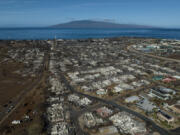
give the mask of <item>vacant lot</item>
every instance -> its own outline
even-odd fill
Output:
[[[35,86],[27,96],[26,94],[26,97],[22,103],[16,110],[13,114],[8,117],[5,122],[1,125],[0,130],[0,132],[4,134],[5,135],[38,135],[42,134],[43,135],[45,134],[44,130],[46,126],[44,117],[45,107],[45,103],[44,105],[45,100],[45,96],[46,86],[43,82],[40,82],[36,87]],[[14,125],[11,122],[14,120],[20,120],[21,122],[20,124]]]
[[[0,110],[4,108],[4,107],[8,107],[8,103],[9,104],[14,101],[13,100],[17,99],[19,94],[32,82],[32,78],[26,77],[22,77],[22,75],[17,73],[18,70],[22,70],[23,69],[23,65],[19,63],[15,62],[11,60],[8,60],[8,61],[1,63],[0,70]]]

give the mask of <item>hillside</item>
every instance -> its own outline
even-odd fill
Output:
[[[83,20],[79,20],[81,21],[73,21],[66,23],[59,24],[51,26],[49,27],[58,28],[152,28],[154,27],[141,25],[129,24],[120,24],[107,22],[99,21]]]

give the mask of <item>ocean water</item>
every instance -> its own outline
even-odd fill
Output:
[[[32,40],[41,39],[39,40],[48,39],[54,39],[55,37],[58,39],[76,39],[95,38],[101,38],[116,37],[120,37],[124,36],[129,37],[149,37],[154,38],[173,39],[179,39],[180,41],[180,29],[124,29],[126,28],[122,29],[67,29],[49,28],[0,28],[0,40]]]

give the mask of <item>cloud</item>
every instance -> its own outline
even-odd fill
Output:
[[[102,21],[109,22],[115,23],[117,21],[114,19],[105,19]]]
[[[66,20],[70,21],[74,21],[78,19],[71,17],[66,17]]]
[[[102,21],[107,22],[116,23],[117,21],[118,20],[107,18],[93,18],[95,19],[91,19],[89,20],[98,21]]]

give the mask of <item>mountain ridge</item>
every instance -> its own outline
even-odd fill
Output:
[[[80,20],[76,21],[73,21],[65,23],[58,24],[50,26],[52,28],[155,28],[152,26],[141,25],[133,24],[122,24],[110,22],[100,21],[84,20]]]

